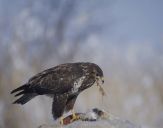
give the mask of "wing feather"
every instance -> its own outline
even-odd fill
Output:
[[[75,80],[83,76],[83,70],[79,66],[75,66],[70,64],[64,64],[62,65],[61,65],[51,68],[40,73],[39,73],[30,79],[28,83],[29,84],[29,88],[31,88],[37,92],[38,93],[43,94],[43,92],[58,94],[59,93],[61,94],[70,91],[73,87],[73,83],[74,85]]]

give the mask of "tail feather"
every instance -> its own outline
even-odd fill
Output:
[[[11,94],[12,94],[18,91],[25,90],[27,88],[27,84],[25,84],[17,88],[12,91],[11,90]]]
[[[12,91],[11,90],[11,94],[16,93],[15,96],[16,97],[22,95],[22,96],[15,101],[14,100],[13,104],[22,104],[22,105],[26,103],[33,98],[39,94],[34,93],[31,89],[30,90],[28,84],[25,84],[17,88]]]
[[[36,96],[38,95],[33,93],[31,94],[25,94],[15,101],[14,100],[13,104],[21,104],[22,105],[26,103],[30,100]]]
[[[14,96],[16,97],[26,93],[25,91],[22,91],[18,93]]]

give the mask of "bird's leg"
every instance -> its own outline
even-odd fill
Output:
[[[60,118],[60,124],[63,125],[64,124],[63,119],[64,119],[62,115]]]
[[[72,117],[71,122],[72,122],[79,119],[79,116],[76,115],[73,109],[71,110],[72,114]]]

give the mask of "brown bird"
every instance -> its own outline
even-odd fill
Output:
[[[64,112],[67,112],[71,110],[73,114],[73,119],[74,121],[77,117],[74,112],[73,109],[76,100],[78,95],[84,90],[90,87],[95,83],[101,88],[99,89],[103,88],[100,85],[105,82],[104,81],[103,76],[103,72],[99,66],[93,63],[84,62],[80,62],[76,63],[70,63],[62,64],[52,68],[48,69],[37,74],[31,78],[30,78],[28,82],[21,86],[13,90],[10,94],[15,93],[17,94],[14,96],[18,96],[23,95],[15,101],[14,100],[13,104],[20,104],[22,105],[26,103],[30,100],[39,95],[45,95],[49,96],[53,98],[52,111],[53,117],[55,120],[59,118],[61,119],[61,124],[63,124],[63,118],[62,116]]]

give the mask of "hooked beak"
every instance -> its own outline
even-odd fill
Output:
[[[103,77],[101,78],[102,84],[104,84],[104,78]]]
[[[97,77],[97,86],[101,86],[101,84],[104,84],[104,78],[103,77],[99,77],[98,79]]]

